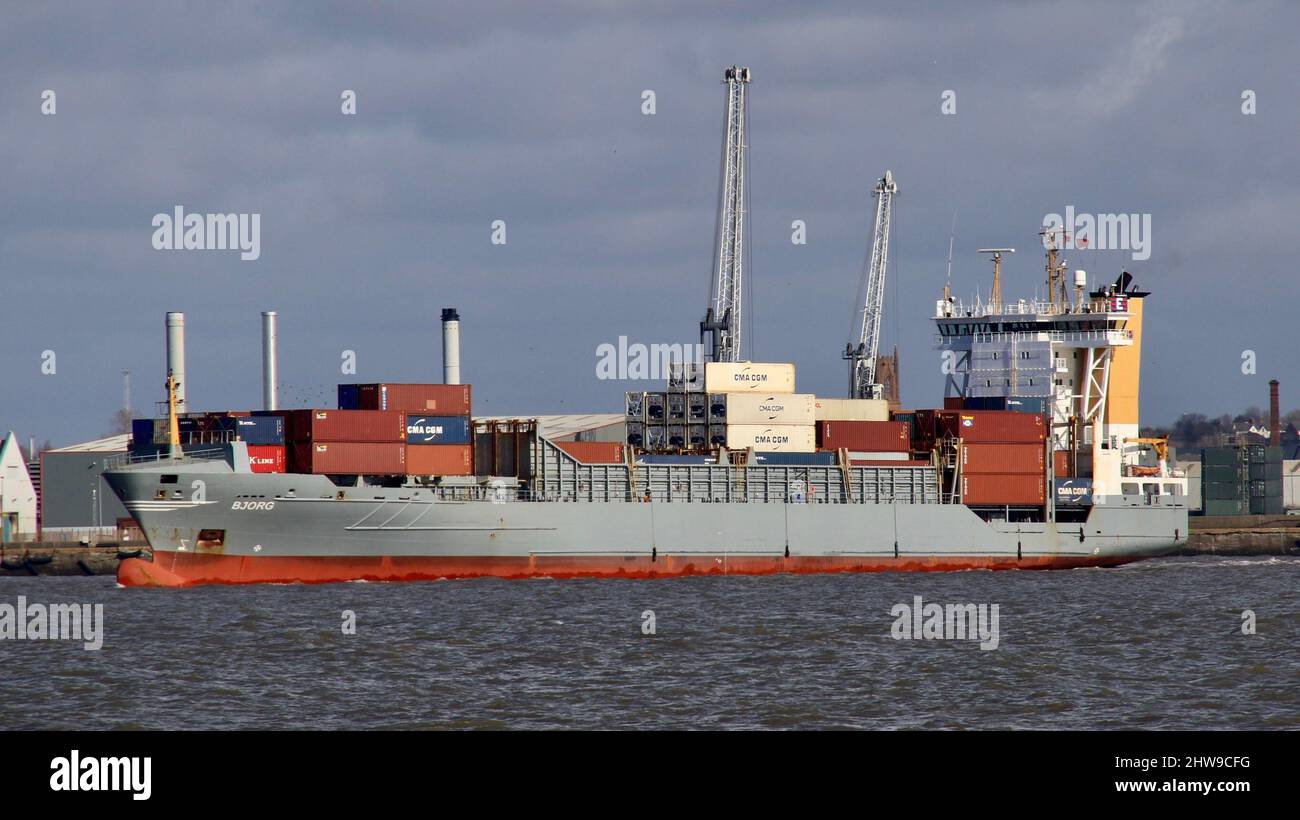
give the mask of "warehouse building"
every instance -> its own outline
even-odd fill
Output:
[[[42,530],[104,528],[116,527],[117,519],[130,516],[102,477],[106,459],[127,452],[129,435],[123,434],[80,444],[41,452],[41,487],[40,498]]]

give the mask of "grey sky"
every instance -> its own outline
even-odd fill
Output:
[[[299,406],[331,404],[336,381],[439,381],[439,308],[454,304],[463,316],[463,371],[480,413],[614,411],[631,384],[595,380],[595,348],[604,341],[693,342],[708,293],[725,65],[751,66],[751,270],[755,359],[795,361],[799,391],[841,396],[846,375],[841,359],[871,220],[870,185],[888,167],[898,179],[896,265],[889,273],[885,342],[902,348],[904,402],[934,406],[943,390],[928,318],[943,284],[950,222],[957,215],[954,292],[988,291],[989,264],[974,248],[1002,244],[1020,249],[1004,266],[1004,295],[1034,295],[1044,264],[1036,233],[1046,212],[1150,212],[1153,222],[1152,258],[1133,262],[1127,252],[1070,251],[1069,264],[1108,282],[1125,266],[1150,291],[1143,379],[1143,421],[1165,423],[1182,411],[1225,412],[1266,403],[1268,378],[1282,379],[1284,407],[1300,405],[1291,233],[1300,206],[1294,4],[965,3],[784,5],[760,2],[703,10],[692,4],[569,3],[418,6],[145,4],[11,5],[0,14],[0,256],[4,325],[0,359],[0,428],[65,444],[102,434],[120,403],[121,369],[133,370],[135,413],[148,416],[161,391],[164,311],[187,313],[189,399],[198,410],[258,405],[259,310],[280,310],[282,400]],[[241,263],[237,253],[154,251],[150,219],[179,205],[196,212],[260,212],[262,258]],[[357,377],[339,375],[341,350],[358,352]],[[489,243],[491,220],[507,220],[509,244]],[[340,114],[341,90],[357,90],[358,115]],[[789,243],[793,219],[808,222],[808,245]],[[1241,375],[1242,350],[1257,351],[1259,375]],[[57,92],[57,115],[41,116],[41,90]],[[640,114],[642,89],[657,92],[657,115]],[[939,113],[944,89],[957,91],[957,116]],[[1258,93],[1258,114],[1241,114],[1242,89]],[[42,350],[57,352],[57,375],[40,374]]]

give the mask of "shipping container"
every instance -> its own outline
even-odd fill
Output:
[[[375,383],[359,385],[358,410],[383,410],[444,415],[469,415],[471,411],[471,385]]]
[[[626,443],[631,446],[643,449],[646,445],[646,426],[644,423],[630,421],[626,423]]]
[[[1091,506],[1093,502],[1092,495],[1092,479],[1070,478],[1057,478],[1055,482],[1055,505],[1060,506]]]
[[[962,396],[945,396],[943,400],[943,408],[949,410],[962,410],[965,406],[965,402]]]
[[[684,448],[687,442],[686,435],[686,426],[683,424],[669,424],[666,428],[666,443],[669,448]]]
[[[1006,398],[1003,403],[1005,409],[1011,411],[1044,415],[1048,413],[1050,406],[1049,399],[1042,397],[1030,397],[1017,396]]]
[[[398,411],[374,410],[337,410],[313,409],[287,411],[288,438],[294,442],[404,442],[406,437],[405,413]]]
[[[553,442],[557,447],[581,463],[621,464],[625,462],[625,445],[615,442],[574,442]]]
[[[1066,478],[1073,477],[1074,471],[1073,461],[1071,452],[1066,450],[1057,450],[1053,452],[1053,463],[1055,476],[1059,478]]]
[[[725,424],[727,420],[727,393],[709,393],[708,396],[708,405],[709,423]]]
[[[646,420],[650,423],[666,421],[666,398],[664,393],[645,393],[645,404]]]
[[[961,470],[966,474],[1007,473],[1028,473],[1043,474],[1045,467],[1045,447],[1040,443],[968,443],[963,440],[961,450]]]
[[[814,406],[816,399],[812,394],[744,393],[731,393],[720,396],[725,406],[723,417],[731,424],[787,424],[812,425],[815,420]]]
[[[454,445],[471,443],[470,418],[466,416],[431,416],[408,413],[405,416],[405,441],[409,444],[426,444]]]
[[[1249,472],[1249,465],[1236,463],[1232,464],[1206,464],[1202,466],[1201,473],[1202,479],[1217,483],[1238,483],[1248,480]]]
[[[284,445],[264,444],[248,444],[247,448],[251,471],[255,473],[284,473],[286,469],[286,454]]]
[[[709,394],[696,392],[686,394],[687,412],[687,422],[693,424],[707,424],[709,417]]]
[[[671,423],[684,423],[686,419],[686,397],[684,393],[669,393],[667,396],[667,420]]]
[[[726,424],[712,423],[707,426],[708,444],[709,447],[726,447],[727,441]]]
[[[849,463],[853,466],[884,467],[888,467],[893,468],[897,467],[918,468],[924,467],[928,468],[933,466],[931,462],[927,460],[916,459],[882,460],[872,457],[865,458],[851,458]]]
[[[1239,482],[1221,482],[1209,481],[1202,479],[1202,495],[1204,500],[1237,500],[1247,497],[1247,484]]]
[[[405,472],[409,475],[454,476],[472,475],[474,471],[473,448],[467,444],[411,444],[406,446],[405,461]]]
[[[636,392],[630,391],[625,394],[625,418],[630,421],[641,422],[645,422],[645,393],[641,391]]]
[[[251,445],[283,445],[286,441],[284,417],[278,416],[248,416],[234,419],[236,426],[235,431],[239,440]]]
[[[1043,442],[1046,437],[1046,426],[1044,417],[1040,415],[1010,411],[943,411],[936,414],[935,434],[939,437],[951,436],[970,442]]]
[[[636,464],[659,465],[703,466],[717,463],[717,457],[703,454],[666,454],[644,453],[636,457]]]
[[[807,425],[745,425],[729,424],[726,428],[728,449],[737,450],[752,449],[773,452],[815,452],[816,447],[814,427]]]
[[[687,445],[693,449],[706,449],[709,447],[708,436],[708,424],[689,424],[687,427]]]
[[[360,405],[360,384],[337,384],[337,403],[339,409],[362,409]]]
[[[710,362],[705,364],[705,388],[709,393],[739,392],[793,393],[795,389],[795,369],[793,364],[782,363],[726,362]]]
[[[770,452],[766,451],[753,453],[753,459],[749,462],[750,466],[834,466],[837,462],[837,454],[833,452],[814,452],[810,453],[788,452]]]
[[[814,420],[873,421],[890,421],[888,401],[883,399],[843,399],[816,397],[814,401]]]
[[[839,421],[819,421],[816,425],[816,443],[820,448],[834,450],[843,448],[855,451],[874,451],[893,452],[910,450],[908,426],[905,422],[887,421]]]
[[[1201,453],[1202,465],[1235,465],[1246,460],[1236,447],[1215,447],[1213,448],[1202,448]]]
[[[400,442],[334,442],[316,441],[296,443],[291,448],[291,466],[293,472],[317,474],[372,475],[400,475],[406,473],[405,444]]]
[[[1249,501],[1242,499],[1205,499],[1203,503],[1202,511],[1205,516],[1244,515],[1249,514]]]
[[[963,474],[962,479],[962,503],[969,505],[1033,506],[1045,504],[1045,478],[1040,474],[991,474],[969,475]]]
[[[648,450],[659,450],[667,448],[667,428],[663,426],[648,425],[645,429],[645,441],[644,448]]]
[[[692,362],[670,361],[668,366],[669,372],[667,383],[669,390],[687,392],[699,392],[704,390],[704,369],[701,362]]]
[[[912,456],[910,452],[895,451],[849,451],[849,457],[853,460],[879,462],[895,462],[912,460]],[[837,451],[827,451],[830,452],[839,452]],[[926,463],[930,463],[927,459]]]

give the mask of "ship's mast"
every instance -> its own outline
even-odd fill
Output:
[[[750,81],[750,70],[746,67],[733,66],[725,70],[723,83],[728,87],[722,150],[721,174],[713,276],[710,295],[710,303],[700,327],[702,346],[707,333],[711,338],[712,361],[734,362],[742,360],[741,347],[742,305],[744,263],[744,222],[746,210],[746,173],[747,88]]]
[[[873,236],[863,276],[863,290],[865,297],[862,305],[857,344],[847,343],[843,356],[849,363],[849,398],[881,398],[884,392],[877,373],[877,356],[883,309],[883,300],[892,213],[892,199],[898,189],[889,170],[878,180],[873,190],[876,206]]]
[[[1058,237],[1063,240],[1066,236],[1063,226],[1054,226],[1042,230],[1039,235],[1044,238],[1047,260],[1045,265],[1048,300],[1054,309],[1067,311],[1069,303],[1068,286],[1066,280],[1067,263],[1059,259]]]
[[[1000,274],[1001,262],[1003,253],[1015,253],[1015,248],[983,248],[977,249],[977,253],[990,253],[992,257],[994,272],[992,288],[990,293],[989,306],[990,311],[1002,312],[1002,304]]]

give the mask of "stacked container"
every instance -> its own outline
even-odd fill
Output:
[[[1047,426],[1042,415],[1002,410],[943,410],[939,411],[918,411],[916,418],[917,449],[931,449],[938,444],[956,449],[961,480],[962,502],[969,505],[1014,506],[1040,506],[1046,504],[1046,446]]]
[[[1255,444],[1202,449],[1202,510],[1205,515],[1279,515],[1284,512],[1282,486],[1282,448]]]
[[[289,450],[290,469],[294,472],[324,474],[362,474],[393,475],[406,473],[405,416],[401,411],[309,409],[308,410],[268,411],[285,418],[290,443]]]

